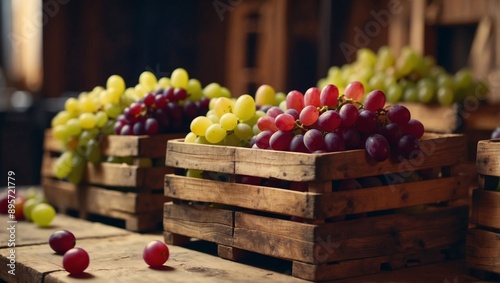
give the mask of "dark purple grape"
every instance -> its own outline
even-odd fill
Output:
[[[397,145],[396,152],[396,158],[397,160],[406,159],[411,159],[417,157],[420,152],[420,144],[417,138],[416,138],[412,135],[403,135],[400,139]]]
[[[400,138],[402,134],[402,132],[401,128],[398,124],[394,123],[389,123],[383,127],[381,133],[388,141],[392,146],[396,145]]]
[[[120,131],[120,135],[132,135],[133,133],[133,129],[131,125],[127,124],[123,125],[123,126]]]
[[[145,127],[145,133],[148,135],[153,135],[157,134],[159,129],[159,125],[156,119],[152,118],[148,118],[145,123],[144,129]]]
[[[198,115],[206,115],[207,110],[208,112],[210,102],[210,98],[203,96],[200,100],[196,102],[198,109]]]
[[[273,132],[269,130],[268,130],[260,132],[256,137],[255,144],[257,147],[262,149],[266,149],[270,148],[270,146],[269,142]]]
[[[285,113],[290,115],[294,117],[295,120],[299,119],[300,114],[296,109],[290,108],[292,109],[287,109],[285,112]]]
[[[138,101],[134,102],[129,106],[129,115],[137,116],[142,112],[143,108],[143,104]]]
[[[343,151],[345,150],[345,146],[343,138],[339,134],[330,132],[326,134],[324,138],[325,142],[326,151],[329,152],[334,152]]]
[[[374,90],[369,93],[366,97],[364,101],[364,108],[373,112],[375,112],[378,110],[383,108],[385,104],[386,100],[386,96],[385,96],[384,92],[383,92],[379,90]]]
[[[164,95],[160,94],[157,94],[155,97],[155,105],[157,109],[165,109],[167,104],[167,99]]]
[[[309,151],[305,145],[304,142],[304,135],[300,134],[298,134],[293,137],[290,143],[290,147],[289,150],[293,152],[296,152],[309,153]]]
[[[167,101],[174,101],[175,97],[174,99],[174,88],[170,87],[166,87],[163,93],[163,95],[166,97]]]
[[[396,104],[397,105],[393,105],[388,109],[387,113],[387,117],[392,123],[396,123],[397,124],[401,127],[403,127],[410,121],[411,115],[410,111],[404,106]]]
[[[185,103],[183,106],[183,110],[187,118],[191,119],[190,120],[194,119],[197,115],[198,109],[196,103],[192,101],[189,100],[185,102]]]
[[[144,135],[145,133],[145,127],[143,122],[141,121],[137,121],[133,126],[133,135]]]
[[[114,125],[114,130],[115,134],[116,134],[120,135],[121,133],[121,129],[122,131],[123,126],[127,124],[125,120],[117,120]]]
[[[402,133],[404,134],[408,134],[413,136],[417,139],[420,139],[424,133],[424,128],[423,124],[419,121],[415,119],[410,119],[410,120],[406,125],[402,127]]]
[[[183,108],[179,104],[172,102],[168,102],[167,107],[167,115],[169,116],[171,124],[172,129],[177,130],[181,129],[183,120]]]
[[[360,111],[359,110],[359,115],[357,120],[355,124],[355,127],[362,133],[371,133],[375,131],[377,127],[377,118],[374,112],[364,109]]]
[[[162,109],[157,109],[153,112],[152,116],[158,121],[160,129],[162,129],[162,131],[164,131],[168,129],[170,125],[170,120],[166,112]]]
[[[359,112],[356,106],[352,104],[345,104],[340,108],[339,113],[340,116],[342,121],[342,125],[343,127],[347,127],[351,126],[355,124],[358,118],[359,114]]]
[[[151,108],[154,103],[155,105],[155,94],[151,93],[147,93],[143,98],[144,105],[148,108]]]
[[[186,99],[187,97],[187,93],[185,89],[181,88],[175,88],[174,90],[173,97],[174,101],[181,101]]]
[[[274,150],[285,151],[286,151],[290,148],[290,144],[294,136],[293,132],[287,131],[278,131],[274,133],[273,133],[269,141],[270,148]]]
[[[386,160],[391,155],[389,143],[385,137],[379,134],[373,134],[367,138],[365,145],[365,148],[368,154],[375,160],[380,162]]]
[[[343,130],[342,136],[345,144],[346,149],[358,149],[362,148],[361,137],[361,136],[358,130],[354,127],[350,127]]]
[[[320,150],[326,150],[324,138],[320,130],[314,129],[309,129],[304,135],[304,142],[305,146],[309,149],[310,152],[314,152]]]

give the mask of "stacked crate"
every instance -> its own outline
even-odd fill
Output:
[[[466,152],[466,140],[462,135],[427,134],[422,138],[420,155],[413,160],[373,162],[363,149],[333,153],[311,154],[185,143],[181,140],[170,140],[167,145],[166,165],[178,168],[175,173],[165,176],[165,195],[174,201],[165,203],[164,214],[165,242],[173,244],[181,244],[194,238],[216,243],[220,257],[237,260],[248,251],[292,261],[292,276],[314,281],[332,280],[380,272],[383,269],[396,269],[439,261],[460,256],[463,251],[468,223],[468,179],[458,171]],[[384,185],[353,190],[339,191],[336,186],[340,180],[376,176],[384,180]],[[203,178],[185,177],[185,169],[203,170]],[[241,181],[246,178],[263,178],[267,183],[251,184]],[[421,178],[412,179],[416,172],[423,173]]]
[[[467,234],[466,257],[467,266],[472,270],[472,273],[485,279],[500,279],[500,172],[500,139],[494,140],[486,140],[478,142],[477,157],[477,171],[479,175],[479,188],[473,191],[471,214],[471,222],[476,226],[469,229]]]
[[[101,216],[105,220],[120,220],[111,222],[132,231],[144,232],[161,229],[163,205],[167,199],[163,194],[163,181],[165,174],[173,171],[164,164],[166,142],[170,139],[178,138],[184,135],[178,134],[151,136],[108,136],[103,139],[101,145],[102,155],[107,156],[125,157],[137,160],[141,158],[151,158],[153,166],[147,167],[142,167],[138,165],[119,164],[103,162],[98,164],[87,164],[82,182],[77,185],[56,178],[52,169],[54,164],[62,149],[61,143],[53,137],[49,129],[45,134],[42,170],[42,184],[45,196],[50,203],[63,213],[75,213],[82,218]]]

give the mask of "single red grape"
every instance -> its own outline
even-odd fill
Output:
[[[72,248],[65,253],[63,257],[63,266],[65,270],[71,274],[79,274],[83,272],[89,265],[90,260],[88,253],[84,249],[80,248]]]
[[[155,241],[152,241],[144,248],[143,253],[143,258],[144,260],[149,266],[153,267],[157,267],[161,266],[168,260],[169,256],[169,250],[166,244],[158,240],[153,240]]]
[[[76,241],[74,234],[67,230],[59,230],[54,232],[53,232],[49,238],[49,246],[58,254],[64,255],[62,254],[64,254],[69,250],[75,247]]]

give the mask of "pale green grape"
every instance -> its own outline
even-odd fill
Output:
[[[108,116],[105,112],[101,111],[99,111],[95,114],[96,122],[96,126],[98,127],[102,127],[106,124],[108,120]]]
[[[94,139],[92,139],[87,142],[86,150],[85,151],[85,155],[88,161],[95,164],[100,162],[101,160],[101,151],[99,143]]]
[[[368,84],[368,89],[373,90],[380,90],[385,91],[385,75],[382,74],[382,73],[378,73],[369,79]]]
[[[419,97],[417,88],[415,87],[409,87],[405,89],[403,93],[403,97],[404,101],[411,102],[417,102],[419,101]]]
[[[238,118],[235,114],[231,113],[226,113],[220,118],[219,122],[222,128],[227,131],[231,131],[237,126],[238,122]]]
[[[210,126],[214,123],[208,117],[202,116],[198,116],[200,117],[197,117],[191,121],[190,128],[191,132],[192,132],[198,136],[205,136],[205,134],[209,126]]]
[[[70,172],[72,168],[72,161],[74,154],[72,151],[64,151],[58,158],[54,164],[53,171],[54,174],[57,178],[62,179],[67,177]]]
[[[153,91],[157,83],[157,79],[155,75],[152,72],[148,71],[143,71],[139,77],[139,84],[143,86],[146,91],[143,95],[147,92],[149,91]]]
[[[375,64],[377,60],[377,58],[375,54],[371,49],[365,48],[360,48],[357,52],[357,60],[365,67],[373,67]]]
[[[462,89],[466,89],[472,85],[474,80],[473,76],[470,70],[466,69],[461,69],[456,73],[454,77],[457,87],[457,88]]]
[[[258,126],[259,125],[255,124],[252,126],[252,128],[254,135],[256,135],[260,133],[261,131]]]
[[[55,115],[51,121],[51,127],[54,127],[60,125],[64,125],[66,124],[68,120],[72,118],[72,115],[66,111],[61,111]]]
[[[50,205],[46,203],[40,203],[34,207],[31,213],[31,217],[34,223],[38,225],[40,227],[48,227],[54,218],[56,214],[56,212],[54,208]]]
[[[228,88],[224,87],[221,87],[221,94],[220,92],[221,97],[231,98],[231,93]]]
[[[390,88],[388,87],[393,84],[397,84],[398,83],[395,77],[391,76],[386,76],[384,82],[384,86],[386,90]],[[403,85],[401,85],[402,89],[404,89]]]
[[[241,121],[246,121],[252,118],[256,110],[256,104],[253,97],[247,94],[244,94],[237,98],[237,99],[234,105],[233,112]]]
[[[71,172],[68,174],[67,178],[69,182],[75,184],[79,184],[83,176],[84,171],[86,166],[86,159],[78,154],[74,154],[72,160]]]
[[[83,130],[80,135],[78,139],[78,146],[81,147],[86,147],[89,141],[97,136],[98,132],[98,130],[94,128],[93,129],[87,130]]]
[[[189,95],[189,99],[192,101],[196,101],[200,100],[203,96],[202,86],[199,80],[195,79],[190,79],[188,82],[187,87],[187,91]]]
[[[375,68],[378,70],[385,70],[390,67],[394,65],[396,60],[395,54],[393,52],[388,46],[383,46],[378,49],[377,56],[377,60]]]
[[[92,98],[87,96],[86,96],[79,98],[79,107],[81,111],[86,112],[94,112],[97,110],[99,103],[99,102]]]
[[[55,138],[59,140],[64,141],[68,138],[69,138],[70,134],[66,125],[57,125],[52,129],[52,133]]]
[[[435,93],[434,88],[428,85],[418,86],[418,101],[422,103],[429,103],[434,99]]]
[[[69,113],[76,114],[80,111],[79,107],[79,103],[77,99],[72,97],[69,97],[65,102],[65,110]]]
[[[97,121],[95,115],[91,113],[82,113],[79,118],[80,124],[83,129],[91,129],[95,127]]]
[[[23,209],[23,213],[27,221],[32,221],[31,217],[31,213],[34,207],[40,203],[42,201],[37,198],[29,198],[24,202]]]
[[[245,123],[239,123],[234,129],[234,133],[238,139],[242,141],[246,141],[250,140],[253,136],[254,134],[253,130],[251,126]]]
[[[233,133],[229,133],[225,136],[224,141],[224,145],[233,146],[240,146],[241,143],[239,138]]]
[[[184,142],[189,143],[194,143],[197,137],[197,135],[192,132],[189,132],[184,139]]]
[[[135,95],[133,96],[136,97],[138,99],[140,99],[145,96],[145,94],[149,91],[147,87],[141,84],[137,84],[134,88]]]
[[[222,141],[223,141],[227,134],[226,130],[223,129],[220,124],[212,124],[207,128],[204,137],[205,135],[206,140],[212,144],[217,144]]]
[[[195,141],[196,144],[210,144],[204,136],[198,136],[196,140]]]
[[[436,86],[440,88],[448,88],[453,91],[455,88],[455,82],[451,76],[449,74],[443,73],[444,74],[439,74],[436,79]]]
[[[419,63],[420,58],[419,57],[415,52],[409,48],[403,48],[401,56],[397,59],[396,64],[396,66],[400,74],[400,75],[405,76],[407,75],[417,67]]]
[[[106,84],[106,88],[110,89],[111,88],[115,89],[117,92],[122,93],[125,91],[125,82],[123,78],[121,76],[117,75],[111,75],[107,80]]]
[[[263,84],[256,90],[255,97],[255,104],[260,105],[258,106],[271,105],[275,105],[275,91],[273,87],[267,84]]]
[[[110,88],[108,89],[103,92],[107,93],[108,99],[108,103],[112,103],[116,104],[120,103],[122,94],[124,92],[119,92],[119,91],[113,88]],[[102,105],[105,105],[107,103],[102,103]]]
[[[226,97],[220,97],[218,98],[217,98],[214,104],[214,108],[215,112],[218,117],[222,117],[223,114],[227,113],[231,113],[234,107],[232,100]]]
[[[186,70],[182,68],[178,68],[174,70],[171,75],[171,83],[173,87],[178,88],[182,88],[187,89],[188,84],[189,76]]]
[[[386,93],[387,101],[391,103],[396,103],[400,101],[403,95],[403,90],[401,86],[399,84],[395,83],[391,85],[390,85],[387,90]]]
[[[216,98],[221,96],[221,86],[217,83],[214,82],[207,85],[203,88],[203,93],[206,97],[211,98]]]
[[[261,110],[257,110],[249,120],[248,120],[244,122],[252,127],[256,124],[259,118],[265,116],[266,114],[265,112]],[[286,105],[286,100],[285,103]]]
[[[101,127],[101,132],[105,135],[110,135],[114,133],[114,126],[115,122],[114,120],[110,120],[108,119],[104,125],[104,126]]]
[[[108,104],[104,106],[104,110],[106,114],[108,117],[113,119],[118,117],[122,112],[123,110],[121,106],[117,104]]]
[[[199,179],[203,178],[203,172],[202,170],[192,169],[187,169],[186,172],[186,176],[188,177],[197,178],[201,178]]]
[[[282,92],[277,92],[275,96],[275,100],[274,105],[278,105],[282,102],[286,100],[286,94]]]
[[[75,118],[73,118],[69,120],[68,121],[66,124],[66,131],[67,131],[69,136],[76,136],[80,134],[82,130],[79,119]]]
[[[164,89],[170,86],[171,86],[171,82],[170,78],[166,77],[163,77],[159,79],[157,83],[157,88],[162,88]]]
[[[454,100],[454,96],[453,92],[450,88],[444,87],[439,87],[437,91],[437,99],[440,104],[446,106],[453,104]]]
[[[205,116],[207,117],[214,123],[219,123],[220,121],[219,115],[218,117],[217,114],[214,113],[216,112],[208,114]]]

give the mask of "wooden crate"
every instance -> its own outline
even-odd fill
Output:
[[[88,162],[81,184],[77,185],[56,178],[52,171],[53,166],[61,152],[62,146],[60,142],[52,136],[51,130],[45,132],[44,147],[44,153],[41,172],[42,178],[41,182],[48,202],[55,206],[61,212],[76,214],[82,218],[88,218],[100,216],[99,220],[105,221],[112,220],[111,223],[129,230],[141,232],[157,230],[161,229],[163,205],[168,199],[163,192],[165,174],[172,173],[173,169],[164,165],[166,145],[167,140],[181,137],[185,134],[176,134],[152,136],[106,136],[101,143],[102,154],[106,156],[133,157],[133,159],[144,158],[151,158],[153,162],[153,167],[141,167],[136,165],[118,164],[103,162],[95,165]]]
[[[166,165],[178,168],[175,173],[165,176],[165,195],[174,199],[164,207],[164,229],[165,241],[172,244],[180,244],[194,238],[217,243],[219,257],[237,260],[248,251],[292,261],[292,276],[314,281],[330,280],[380,272],[383,269],[395,269],[438,261],[459,255],[464,244],[468,221],[467,190],[467,176],[462,175],[458,170],[466,151],[464,137],[460,135],[428,134],[421,141],[422,152],[416,159],[398,163],[393,161],[375,162],[369,159],[364,150],[358,150],[321,154],[309,154],[183,143],[182,140],[170,140],[167,145]],[[394,180],[420,170],[434,171],[424,179],[347,191],[332,189],[339,180],[372,176],[386,176],[386,180]],[[271,182],[267,185],[254,185],[240,183],[241,176],[261,177]],[[207,178],[202,179],[183,176],[181,168],[205,170]],[[305,184],[305,191],[297,191],[283,186],[295,182]]]
[[[485,279],[500,279],[500,192],[498,190],[500,179],[500,139],[494,140],[486,140],[478,142],[477,159],[477,169],[479,176],[478,183],[479,187],[473,191],[471,214],[471,222],[476,226],[469,229],[467,234],[466,255],[466,262],[468,267],[471,268],[474,274]]]

